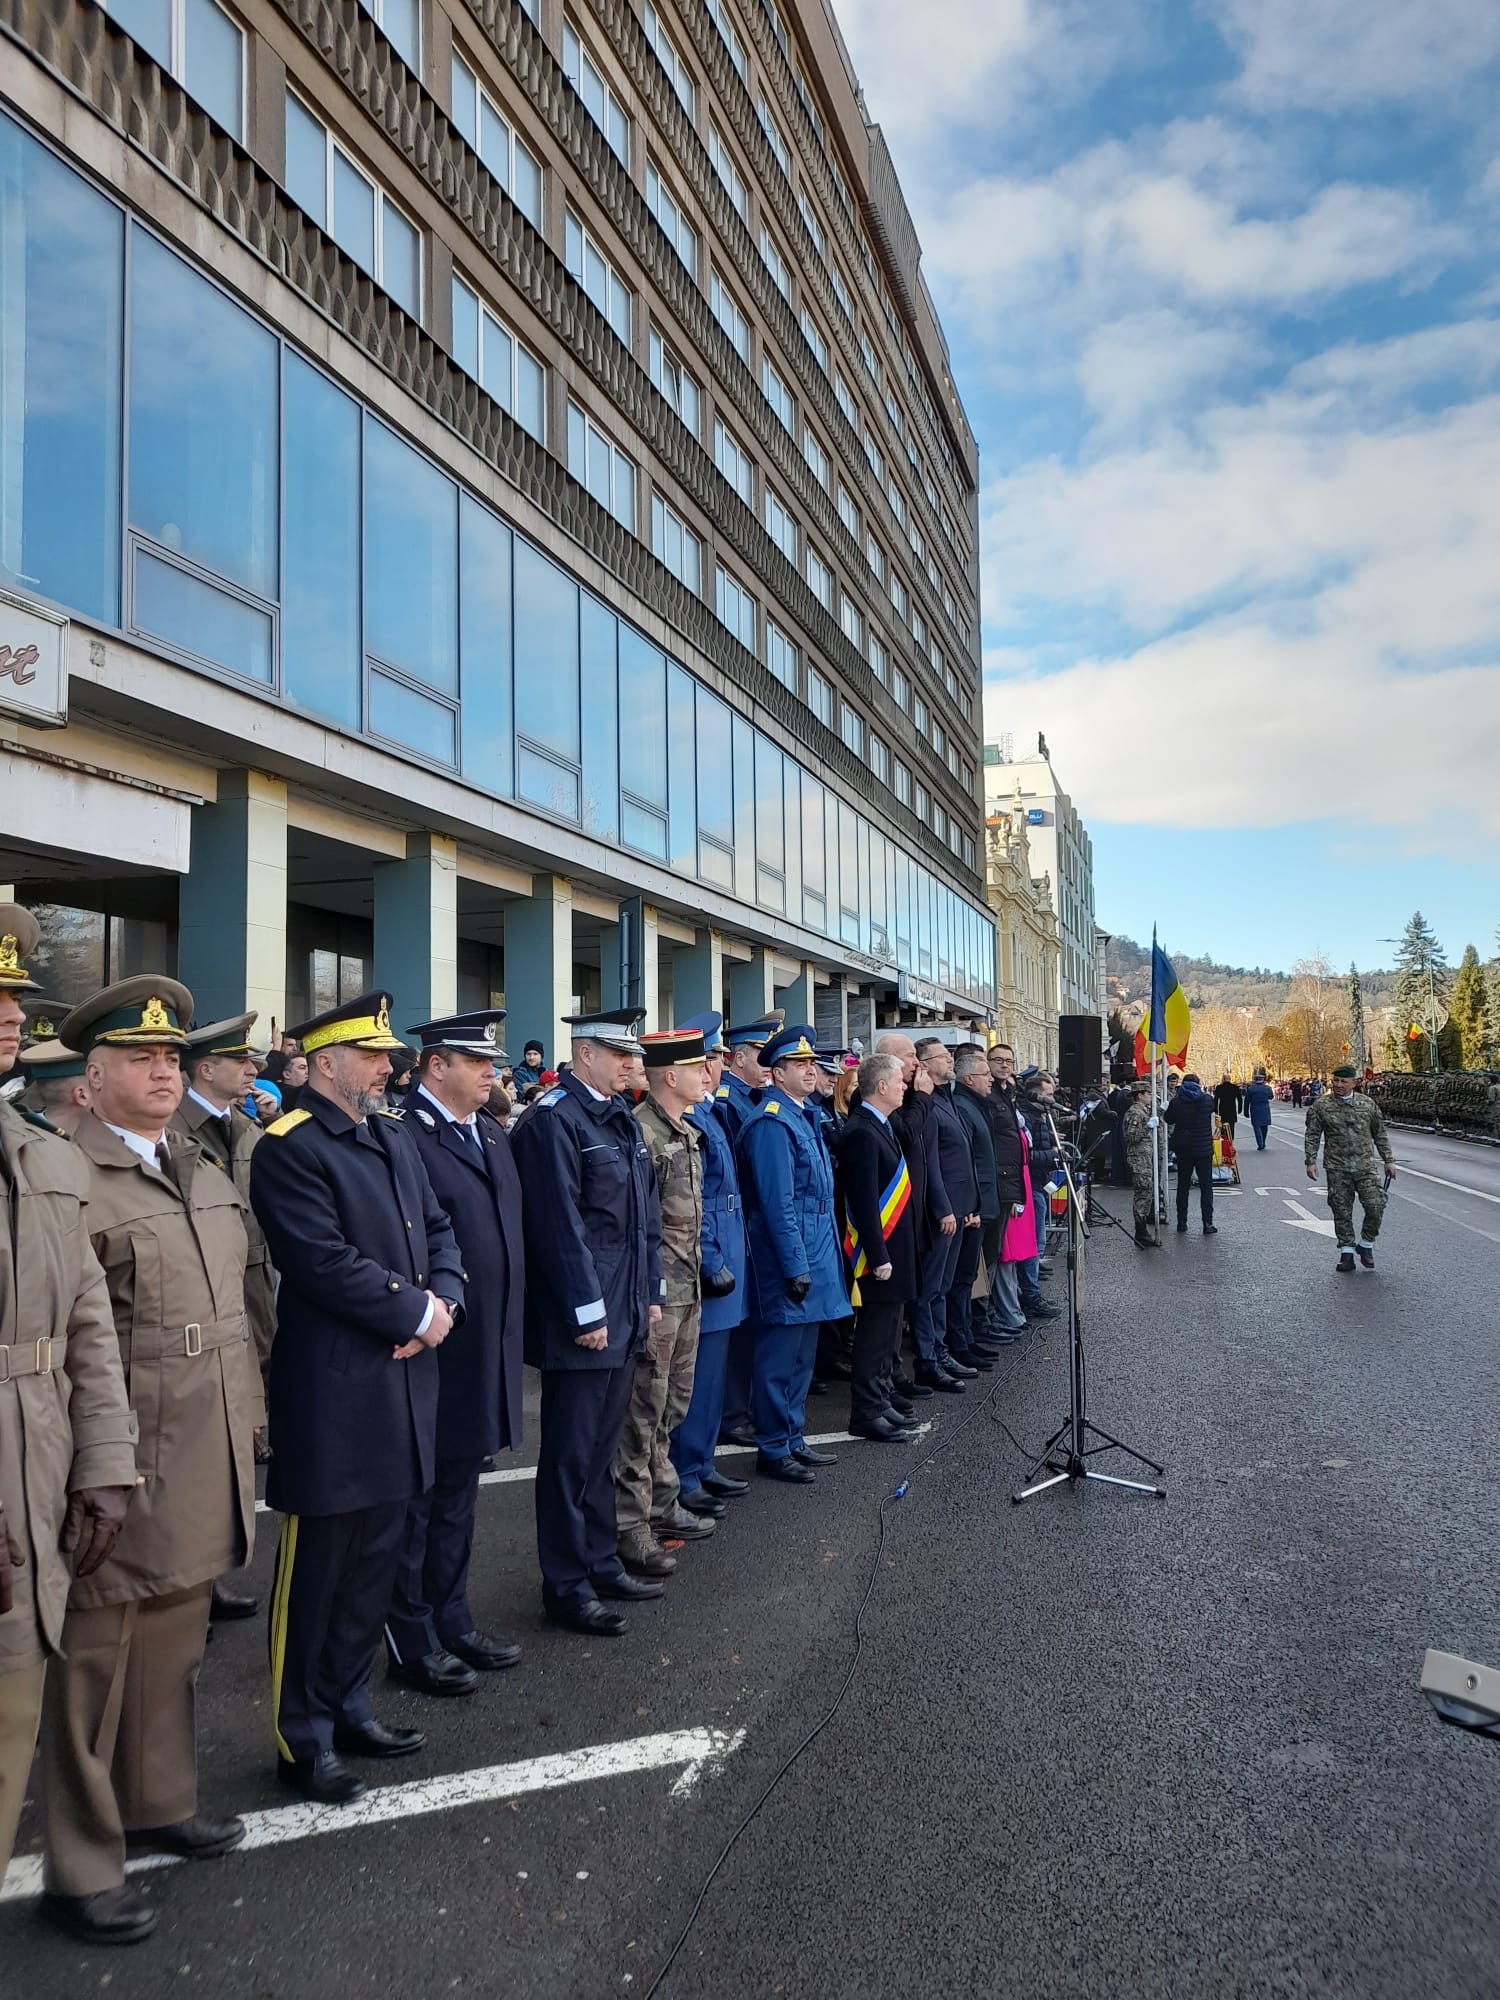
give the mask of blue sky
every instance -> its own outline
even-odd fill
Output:
[[[1370,966],[1419,905],[1456,959],[1466,941],[1492,953],[1500,904],[1500,5],[1490,0],[855,0],[835,0],[856,67],[900,169],[980,451],[987,729],[1028,743],[1039,728],[1095,839],[1099,920],[1142,938],[1154,919],[1179,949],[1279,967],[1318,949]]]

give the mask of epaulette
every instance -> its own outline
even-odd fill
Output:
[[[551,1090],[535,1101],[536,1105],[542,1107],[548,1107],[560,1101],[566,1094],[560,1086]]]
[[[404,1117],[404,1108],[379,1107],[374,1115],[386,1117],[400,1122]]]
[[[731,1094],[730,1088],[728,1084],[721,1084],[717,1089],[715,1094],[717,1099],[722,1100],[727,1100]]]
[[[42,1114],[14,1100],[9,1100],[12,1108],[27,1125],[51,1136],[66,1139],[67,1135],[54,1125]]]
[[[426,1128],[432,1131],[436,1126],[436,1121],[433,1115],[420,1107],[415,1107],[415,1115]]]
[[[311,1120],[312,1114],[306,1110],[298,1109],[284,1114],[269,1125],[266,1129],[266,1136],[286,1136],[304,1122]]]
[[[780,1103],[774,1099],[764,1104],[763,1109],[770,1115],[779,1115]]]

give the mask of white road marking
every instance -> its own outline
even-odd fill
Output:
[[[480,1474],[480,1486],[534,1481],[536,1476],[535,1465],[496,1470]],[[854,1434],[844,1431],[810,1437],[806,1441],[811,1448],[819,1448],[835,1444],[857,1442]],[[719,1445],[716,1449],[716,1456],[748,1455],[756,1450],[756,1446]],[[264,1499],[256,1502],[256,1512],[263,1514],[271,1511]],[[931,1425],[923,1423],[918,1429],[924,1433]]]
[[[1426,1181],[1496,1205],[1500,1205],[1500,1196],[1426,1172],[1398,1161],[1395,1171],[1395,1179],[1391,1192],[1399,1194],[1401,1179],[1409,1177]],[[1273,1133],[1284,1144],[1300,1152],[1295,1143],[1282,1135]],[[1430,1210],[1429,1212],[1441,1215],[1442,1211]],[[1450,1216],[1443,1219],[1456,1220]]]
[[[1295,1216],[1281,1218],[1285,1225],[1313,1231],[1332,1237],[1335,1233],[1335,1226],[1332,1220],[1315,1217],[1300,1201],[1287,1197],[1285,1205],[1297,1212]]]
[[[339,1807],[300,1803],[243,1815],[247,1835],[239,1853],[547,1790],[681,1765],[686,1767],[670,1791],[673,1797],[685,1797],[705,1772],[716,1768],[743,1744],[745,1733],[704,1727],[653,1735],[459,1773],[374,1788],[350,1805]],[[12,1862],[0,1887],[0,1903],[33,1899],[43,1891],[43,1860],[38,1855]],[[177,1865],[177,1856],[142,1856],[127,1863],[128,1874]]]

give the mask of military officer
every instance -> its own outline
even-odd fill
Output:
[[[71,1138],[89,1111],[85,1058],[70,1049],[55,1037],[33,1043],[21,1051],[19,1066],[26,1079],[24,1102],[28,1110],[40,1116],[52,1130]]]
[[[761,1018],[722,1030],[727,1056],[715,1095],[715,1109],[736,1151],[743,1126],[758,1104],[769,1077],[760,1057],[764,1045],[784,1025],[784,1010],[774,1010]],[[727,1359],[719,1441],[742,1446],[755,1444],[752,1394],[755,1342],[755,1328],[747,1313],[731,1334]]]
[[[601,1600],[661,1596],[661,1580],[631,1577],[618,1560],[612,1467],[633,1384],[635,1356],[662,1315],[661,1227],[656,1178],[642,1132],[622,1095],[641,1047],[635,1033],[640,1013],[628,1010],[570,1017],[570,1070],[535,1105],[516,1133],[514,1151],[523,1192],[528,1276],[525,1316],[525,1358],[542,1376],[541,1434],[536,1484],[537,1537],[546,1616],[586,1636],[619,1636],[626,1629],[623,1615]]]
[[[1334,1219],[1338,1251],[1337,1269],[1347,1274],[1355,1269],[1355,1254],[1366,1270],[1375,1268],[1373,1244],[1378,1235],[1387,1200],[1384,1177],[1395,1172],[1394,1157],[1381,1112],[1371,1097],[1355,1094],[1356,1067],[1345,1063],[1332,1072],[1332,1091],[1318,1097],[1307,1113],[1304,1151],[1308,1179],[1317,1179],[1317,1157],[1321,1141],[1327,1175],[1327,1197]],[[1356,1239],[1352,1210],[1356,1193],[1360,1196],[1363,1229]]]
[[[0,1100],[0,1198],[7,1220],[0,1232],[0,1878],[8,1866],[37,1736],[47,1659],[60,1646],[72,1554],[74,1574],[87,1579],[110,1554],[135,1485],[135,1421],[130,1413],[107,1287],[85,1230],[88,1173],[82,1158],[31,1114]],[[16,904],[0,904],[0,1080],[13,1069],[24,1021],[21,996],[40,992],[23,965],[40,941],[36,918]]]
[[[345,1804],[366,1790],[343,1756],[395,1757],[421,1749],[422,1731],[384,1726],[372,1714],[369,1683],[397,1572],[410,1503],[435,1482],[439,1382],[438,1348],[463,1314],[464,1279],[452,1225],[435,1197],[413,1137],[384,1106],[392,1053],[405,1047],[391,1031],[388,994],[370,991],[290,1030],[309,1059],[309,1079],[297,1108],[273,1123],[252,1158],[251,1197],[281,1277],[270,1380],[273,1439],[266,1500],[283,1516],[274,1575],[270,1627],[273,1717],[280,1781],[315,1802]]]
[[[1135,1242],[1143,1248],[1162,1247],[1153,1227],[1156,1221],[1157,1184],[1154,1178],[1154,1157],[1157,1153],[1160,1122],[1150,1109],[1150,1080],[1137,1078],[1129,1085],[1130,1099],[1122,1118],[1124,1148],[1131,1176]]]
[[[411,1499],[386,1630],[392,1677],[435,1696],[472,1691],[480,1674],[516,1665],[521,1651],[479,1629],[467,1593],[481,1471],[488,1456],[520,1445],[522,1430],[521,1358],[524,1288],[521,1191],[507,1135],[488,1108],[497,1065],[508,1059],[497,1038],[504,1010],[487,1009],[431,1021],[406,1031],[420,1046],[416,1081],[402,1112],[439,1203],[451,1220],[465,1270],[465,1317],[461,1335],[438,1349],[439,1384],[435,1478],[429,1489]]]
[[[714,1461],[723,1407],[726,1364],[732,1332],[741,1325],[747,1310],[747,1267],[743,1211],[733,1145],[714,1108],[724,1066],[721,1014],[707,1011],[682,1023],[682,1029],[702,1032],[705,1046],[705,1096],[683,1114],[698,1135],[702,1177],[702,1231],[700,1249],[700,1328],[691,1399],[686,1413],[671,1438],[670,1452],[679,1480],[679,1504],[689,1512],[709,1518],[722,1518],[727,1500],[748,1492],[748,1483],[718,1472]]]
[[[707,1082],[703,1034],[697,1029],[642,1035],[647,1094],[634,1114],[645,1140],[657,1182],[663,1278],[662,1313],[635,1357],[633,1387],[614,1462],[617,1546],[622,1566],[636,1576],[663,1577],[675,1570],[675,1559],[660,1546],[660,1536],[699,1540],[714,1532],[715,1520],[680,1508],[678,1475],[668,1453],[668,1441],[690,1404],[699,1341],[701,1236],[703,1219],[703,1178],[699,1134],[686,1115],[703,1097]]]
[[[818,1074],[812,1029],[791,1025],[778,1031],[764,1046],[761,1058],[772,1079],[742,1131],[737,1155],[746,1202],[751,1271],[750,1304],[756,1327],[754,1401],[758,1473],[795,1483],[811,1483],[817,1466],[834,1463],[833,1455],[808,1449],[804,1433],[805,1411],[820,1323],[849,1315],[836,1230],[832,1166],[821,1132],[804,1110]]]
[[[92,1943],[132,1942],[150,1933],[156,1913],[123,1881],[127,1846],[199,1859],[225,1854],[245,1837],[242,1821],[198,1812],[194,1692],[207,1636],[212,1581],[250,1556],[254,1517],[253,1430],[264,1411],[245,1314],[246,1237],[242,1201],[231,1180],[170,1124],[184,1088],[180,1059],[194,1002],[178,981],[144,974],[112,985],[75,1008],[59,1026],[62,1042],[86,1055],[91,1110],[72,1143],[90,1173],[86,1227],[106,1280],[139,1435],[137,1459],[144,1480],[109,1559],[73,1584],[62,1636],[63,1663],[49,1676],[41,1734],[46,1913],[61,1929]]]

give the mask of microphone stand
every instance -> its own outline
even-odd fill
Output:
[[[1086,1365],[1082,1338],[1085,1250],[1090,1234],[1085,1206],[1050,1114],[1049,1121],[1062,1163],[1068,1192],[1067,1289],[1070,1357],[1070,1404],[1068,1416],[1048,1440],[1021,1487],[1011,1495],[1016,1505],[1064,1482],[1094,1481],[1165,1498],[1166,1486],[1118,1477],[1093,1470],[1087,1460],[1108,1451],[1119,1450],[1161,1478],[1165,1468],[1094,1424],[1087,1416]]]

